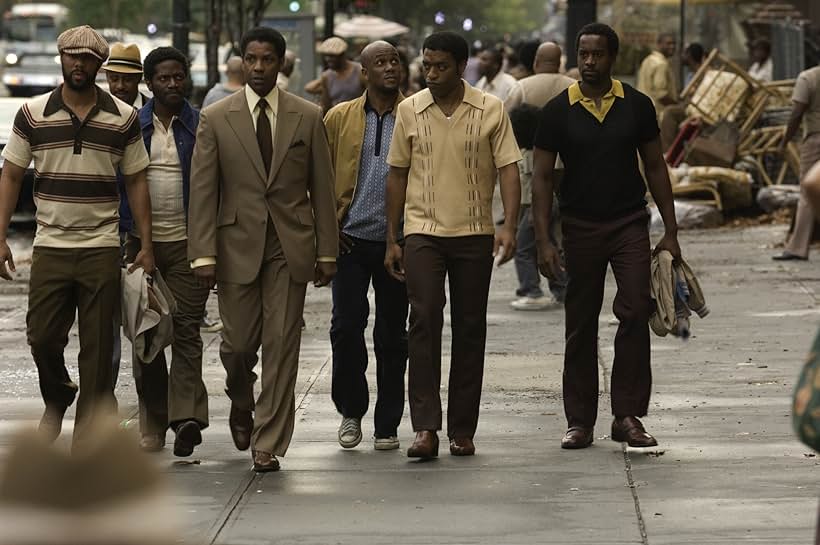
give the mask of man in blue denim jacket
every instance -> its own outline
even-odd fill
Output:
[[[172,47],[160,47],[148,54],[144,61],[145,80],[154,97],[138,111],[144,142],[150,158],[147,176],[153,214],[152,235],[157,268],[176,299],[176,311],[173,316],[174,333],[170,374],[167,369],[164,354],[160,353],[153,362],[142,362],[134,358],[133,369],[139,402],[141,446],[145,451],[158,451],[164,447],[166,430],[169,426],[176,432],[174,455],[189,456],[201,441],[201,432],[208,424],[208,397],[202,377],[202,341],[199,330],[209,292],[208,288],[198,284],[189,265],[187,254],[187,216],[191,160],[200,113],[184,99],[184,91],[190,75],[188,58]],[[126,259],[140,251],[140,240],[132,228],[126,243]]]

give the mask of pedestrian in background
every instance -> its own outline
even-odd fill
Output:
[[[753,78],[763,82],[771,82],[773,79],[773,62],[771,56],[771,44],[768,39],[762,38],[758,38],[751,43],[750,48],[750,57],[752,61],[748,71],[749,75]]]
[[[504,104],[510,115],[524,160],[519,164],[522,183],[522,205],[517,234],[517,242],[515,262],[519,285],[516,291],[517,299],[511,302],[512,309],[521,310],[544,310],[563,303],[566,289],[566,279],[563,275],[547,281],[553,298],[546,297],[540,285],[531,208],[532,144],[534,137],[534,129],[530,132],[530,125],[537,124],[537,111],[576,81],[559,73],[561,59],[561,47],[552,42],[544,42],[537,47],[533,63],[534,74],[516,82]],[[550,239],[561,250],[560,215],[555,205],[550,223]],[[555,172],[556,186],[560,186],[560,179],[563,174],[563,164],[557,158]],[[513,112],[521,106],[529,106],[513,116]],[[527,119],[525,115],[533,115],[533,119]]]
[[[815,224],[815,213],[810,202],[805,195],[805,179],[810,168],[820,160],[820,65],[799,73],[792,94],[793,108],[782,140],[779,147],[780,156],[785,156],[788,146],[803,124],[803,138],[800,147],[800,173],[801,193],[796,212],[792,231],[786,242],[784,252],[771,257],[775,260],[807,260]]]
[[[323,56],[327,69],[322,72],[320,80],[321,86],[320,102],[325,113],[332,107],[342,102],[355,99],[363,94],[366,83],[362,75],[360,63],[347,59],[348,44],[344,39],[334,36],[322,41],[317,51]]]
[[[141,52],[136,44],[129,44],[115,43],[110,46],[108,60],[102,65],[111,94],[138,110],[147,102],[148,98],[139,91],[139,84],[142,80],[143,69]],[[127,193],[123,176],[118,171],[117,180],[120,195],[119,216],[119,229],[121,256],[124,260],[124,246],[127,234],[133,229],[133,220],[128,203]],[[114,326],[114,350],[112,360],[112,387],[116,387],[120,368],[122,344],[119,321]]]
[[[320,108],[275,86],[287,46],[280,32],[267,27],[255,27],[242,36],[241,47],[246,84],[243,90],[201,111],[192,164],[188,232],[188,255],[196,276],[209,288],[219,281],[218,299],[223,325],[220,355],[227,374],[227,394],[231,400],[229,424],[235,446],[240,450],[251,448],[254,471],[277,471],[280,466],[277,456],[285,456],[293,433],[295,410],[295,383],[297,378],[302,316],[307,282],[313,280],[316,287],[329,284],[335,273],[339,242],[331,160]],[[262,349],[262,384],[258,397],[254,398],[255,366],[260,345]]]
[[[677,260],[680,256],[673,198],[666,165],[661,153],[655,110],[649,97],[610,76],[619,48],[618,35],[605,24],[593,23],[582,28],[575,41],[582,78],[543,107],[535,141],[533,191],[533,206],[540,270],[553,279],[564,272],[558,251],[548,236],[553,201],[555,160],[559,154],[566,168],[559,192],[566,271],[569,278],[565,302],[566,341],[563,376],[563,397],[568,429],[560,445],[564,448],[585,448],[592,444],[598,406],[598,327],[607,269],[611,265],[618,287],[612,310],[620,322],[615,338],[611,391],[613,420],[611,438],[634,447],[654,446],[658,442],[646,432],[638,417],[646,416],[651,392],[650,342],[648,321],[651,313],[650,284],[650,263],[651,255],[645,195],[647,184],[665,224],[665,233],[654,251],[668,250]],[[643,161],[646,184],[638,165],[638,155]]]
[[[377,397],[374,413],[374,449],[387,450],[399,448],[398,429],[404,409],[404,385],[407,356],[407,333],[406,326],[408,307],[405,285],[390,275],[384,267],[386,229],[385,208],[386,181],[389,168],[386,162],[399,102],[404,99],[399,90],[401,78],[401,63],[397,49],[385,41],[376,41],[363,48],[361,60],[368,87],[362,97],[334,106],[324,118],[334,165],[340,255],[337,261],[337,273],[332,283],[333,307],[330,334],[333,352],[332,399],[342,419],[338,432],[338,441],[343,448],[354,448],[362,440],[361,421],[368,408],[369,400],[368,384],[365,375],[368,363],[365,333],[369,311],[368,291],[371,281],[375,294],[375,313],[373,336],[377,370]]]
[[[245,82],[241,56],[232,56],[226,61],[225,68],[226,81],[217,83],[208,91],[203,100],[202,105],[202,109],[222,99],[231,95],[243,87]]]
[[[208,287],[199,284],[190,267],[187,257],[187,212],[189,200],[191,164],[199,113],[184,97],[184,90],[189,83],[190,65],[186,56],[172,47],[160,47],[150,52],[145,59],[145,80],[154,97],[138,112],[143,140],[150,159],[147,175],[152,211],[152,239],[156,265],[176,301],[176,309],[173,315],[173,340],[171,346],[170,375],[163,350],[153,361],[140,361],[135,353],[132,362],[139,407],[140,447],[145,451],[154,452],[164,448],[166,431],[170,427],[175,433],[174,452],[175,456],[189,456],[201,441],[201,430],[208,426],[208,395],[202,377],[203,345],[199,330],[209,292]],[[127,261],[133,260],[143,245],[137,229],[129,235],[126,245]]]
[[[423,46],[423,66],[428,87],[400,103],[388,160],[390,168],[387,185],[387,247],[384,265],[395,279],[405,281],[411,309],[409,339],[409,403],[415,440],[407,452],[408,457],[428,458],[438,456],[438,432],[443,426],[440,394],[443,311],[445,304],[445,278],[449,279],[452,339],[447,420],[451,454],[458,456],[475,454],[473,439],[477,427],[483,376],[487,302],[494,254],[500,264],[513,258],[520,196],[517,162],[522,158],[501,100],[468,85],[462,78],[468,55],[468,43],[455,32],[439,32],[426,37]],[[506,221],[496,234],[492,216],[492,197],[498,176]],[[401,245],[400,226],[403,212],[405,244]]]
[[[60,435],[64,414],[77,396],[78,386],[70,379],[63,356],[70,329],[78,315],[80,351],[78,357],[80,384],[73,439],[75,449],[89,439],[92,426],[99,414],[113,412],[114,402],[112,372],[113,340],[111,324],[120,322],[120,242],[118,232],[118,171],[122,173],[143,244],[131,268],[141,267],[149,274],[154,271],[150,204],[145,170],[150,160],[142,143],[136,110],[93,84],[109,48],[103,37],[88,25],[68,29],[57,38],[64,83],[56,89],[23,105],[15,118],[14,129],[2,153],[5,160],[0,181],[0,277],[11,280],[7,267],[14,271],[13,256],[6,242],[7,231],[27,166],[34,161],[37,230],[33,245],[27,321],[27,337],[39,375],[40,388],[46,407],[38,429],[45,439],[52,442]]]
[[[478,69],[481,77],[475,85],[475,88],[496,97],[503,102],[507,97],[512,87],[517,82],[516,78],[502,70],[502,66],[504,61],[504,49],[500,46],[485,49],[480,53]]]

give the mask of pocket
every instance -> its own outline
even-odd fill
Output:
[[[236,209],[227,210],[222,210],[218,213],[217,222],[217,227],[221,227],[236,224]]]
[[[314,218],[311,212],[301,212],[299,213],[295,213],[296,218],[299,223],[304,226],[313,227],[314,225]]]

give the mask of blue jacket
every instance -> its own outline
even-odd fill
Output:
[[[172,126],[181,165],[183,189],[183,199],[187,217],[189,197],[191,162],[200,112],[185,100],[182,111]],[[138,117],[143,136],[144,144],[149,155],[151,151],[151,141],[154,129],[153,121],[154,99],[152,98],[138,111]],[[119,228],[120,232],[130,232],[133,228],[133,219],[129,205],[123,177],[118,174],[118,179],[120,194],[120,219]]]

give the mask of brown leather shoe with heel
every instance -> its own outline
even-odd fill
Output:
[[[456,456],[471,456],[475,454],[475,447],[471,438],[452,438],[450,441],[449,447],[451,455]]]
[[[241,410],[232,404],[230,409],[229,424],[232,438],[237,449],[241,451],[247,450],[250,447],[251,437],[253,430],[253,417],[251,411]]]
[[[593,428],[587,428],[579,426],[573,426],[568,429],[561,441],[561,448],[566,449],[580,449],[589,447],[593,442]]]
[[[417,432],[413,443],[407,452],[407,456],[413,458],[420,458],[424,459],[438,457],[439,440],[436,431],[423,430]]]
[[[253,459],[253,470],[256,472],[272,472],[277,471],[281,468],[279,462],[275,456],[268,452],[256,450],[252,451]]]
[[[658,446],[657,440],[651,435],[645,431],[644,427],[638,418],[631,416],[625,417],[616,417],[612,424],[611,437],[613,441],[620,442],[625,442],[631,447],[641,448]]]

